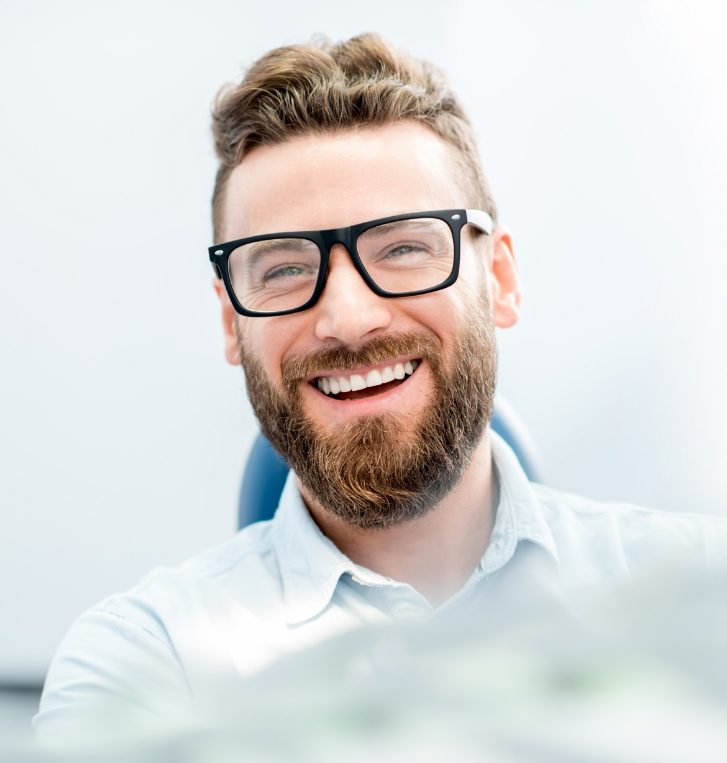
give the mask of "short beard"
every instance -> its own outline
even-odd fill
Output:
[[[277,392],[258,359],[247,352],[238,332],[238,340],[250,401],[265,436],[294,470],[307,494],[325,509],[356,528],[384,528],[416,519],[430,510],[457,486],[490,420],[495,389],[497,358],[494,334],[486,302],[472,308],[471,322],[460,334],[453,349],[453,368],[446,370],[440,344],[432,334],[395,333],[376,338],[354,351],[341,346],[325,349],[287,361],[282,368],[284,393]],[[378,363],[401,355],[426,359],[434,382],[432,394],[411,433],[406,415],[396,413],[368,416],[321,433],[304,414],[299,386],[302,379],[322,369],[353,367]]]

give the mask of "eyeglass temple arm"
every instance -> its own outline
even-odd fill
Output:
[[[489,213],[481,210],[471,209],[467,209],[466,212],[467,222],[473,225],[490,236],[495,225]]]

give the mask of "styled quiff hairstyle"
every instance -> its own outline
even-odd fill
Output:
[[[221,232],[224,190],[231,172],[255,146],[282,143],[298,136],[315,134],[322,135],[365,127],[386,126],[402,120],[412,120],[426,125],[456,150],[470,203],[487,211],[496,221],[496,208],[481,166],[471,123],[442,72],[429,62],[417,59],[398,50],[380,36],[369,32],[339,43],[324,39],[315,40],[312,44],[281,47],[268,52],[251,66],[240,83],[225,86],[218,95],[213,110],[213,129],[216,152],[220,163],[216,176],[212,202],[215,241]]]

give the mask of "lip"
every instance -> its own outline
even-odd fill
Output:
[[[305,378],[306,383],[314,386],[317,379],[322,377],[341,376],[350,376],[356,374],[360,375],[364,377],[373,370],[381,371],[387,367],[391,367],[399,363],[405,363],[409,361],[417,361],[418,365],[424,362],[422,358],[415,356],[402,356],[385,360],[371,365],[352,368],[324,370],[316,372],[315,374]]]
[[[429,368],[427,361],[423,359],[418,362],[416,370],[401,384],[395,386],[386,391],[370,396],[349,400],[340,400],[326,395],[313,383],[303,383],[303,395],[309,415],[328,426],[351,422],[361,417],[395,413],[410,414],[422,408],[429,396],[430,388],[428,384]],[[413,358],[405,358],[394,362],[402,362]],[[376,364],[367,370],[378,368]]]

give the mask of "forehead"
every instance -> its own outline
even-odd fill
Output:
[[[331,135],[307,135],[276,145],[256,147],[231,173],[225,193],[222,234],[225,240],[276,231],[334,228],[401,213],[466,206],[455,150],[427,127],[413,122],[403,122],[390,126],[347,131]]]

